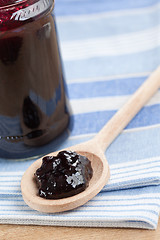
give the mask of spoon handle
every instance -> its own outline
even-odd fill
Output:
[[[99,146],[104,152],[106,149],[112,142],[128,124],[132,119],[140,110],[152,96],[153,96],[160,86],[160,67],[158,67],[149,77],[138,89],[132,96],[129,100],[108,122],[93,139]]]

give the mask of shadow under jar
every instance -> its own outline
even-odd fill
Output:
[[[59,50],[58,46],[55,22],[53,11],[54,0],[0,0],[0,157],[12,159],[24,159],[47,153],[49,151],[54,151],[54,148],[57,143],[57,137],[63,133],[68,126],[69,122],[69,108],[66,102],[65,86]]]

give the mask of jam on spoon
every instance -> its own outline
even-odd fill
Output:
[[[88,186],[93,173],[92,167],[90,162],[87,157],[80,155],[75,152],[69,151],[61,151],[55,156],[46,156],[42,159],[42,163],[41,167],[37,169],[35,173],[35,177],[39,190],[39,196],[48,199],[59,199],[69,197],[77,194],[85,190]]]

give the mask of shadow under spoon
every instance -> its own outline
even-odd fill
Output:
[[[42,157],[36,161],[27,169],[22,178],[21,183],[21,189],[23,198],[27,205],[28,205],[32,208],[41,212],[52,213],[65,211],[73,209],[84,204],[100,192],[109,179],[110,175],[108,163],[104,153],[107,148],[112,142],[121,132],[139,111],[156,92],[160,86],[160,66],[150,76],[131,97],[128,101],[108,122],[94,138],[86,142],[67,148],[66,150],[76,151],[78,153],[87,157],[91,162],[92,167],[93,171],[93,175],[89,183],[89,186],[82,192],[76,195],[69,197],[61,199],[54,200],[50,199],[45,199],[38,196],[38,191],[36,183],[34,178],[34,174],[39,166],[40,168],[42,161]],[[56,155],[57,151],[46,155]]]

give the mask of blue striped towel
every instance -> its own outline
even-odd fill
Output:
[[[140,86],[150,73],[159,65],[160,53],[160,1],[152,0],[125,0],[121,1],[117,0],[84,0],[57,0],[55,6],[55,11],[62,55],[68,86],[68,93],[73,112],[71,119],[71,126],[72,130],[69,138],[62,143],[60,148],[64,148],[92,138],[126,101],[133,92]],[[158,223],[160,203],[160,93],[159,91],[131,122],[111,145],[106,152],[111,171],[111,177],[108,183],[97,196],[83,206],[69,212],[54,214],[46,214],[37,212],[29,208],[22,199],[20,188],[20,181],[23,173],[33,161],[21,162],[14,162],[0,159],[0,223],[27,224],[71,226],[118,227],[129,227],[155,229]],[[48,146],[51,148],[52,142]]]

